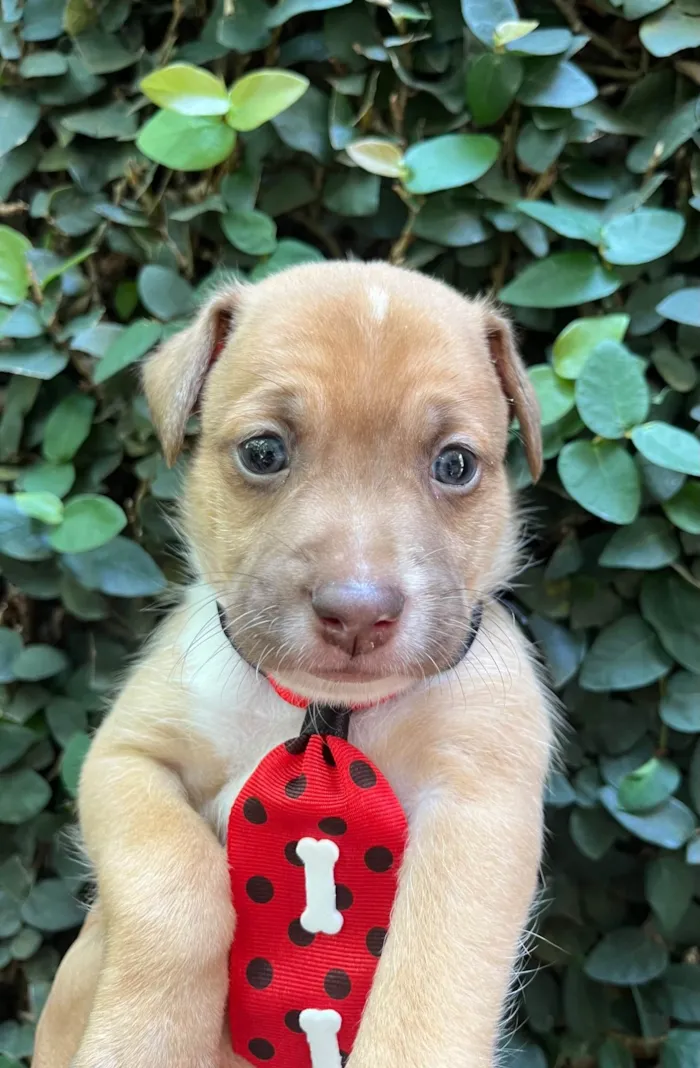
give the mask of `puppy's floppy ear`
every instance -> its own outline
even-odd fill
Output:
[[[187,421],[195,407],[209,369],[224,348],[232,333],[235,318],[240,305],[241,285],[232,283],[218,289],[201,308],[193,324],[166,341],[145,363],[142,375],[144,390],[167,464],[173,464],[183,442]]]
[[[503,391],[512,409],[512,415],[518,419],[529,468],[534,481],[538,480],[542,472],[543,462],[540,412],[538,400],[527,374],[522,360],[518,352],[513,331],[510,323],[492,308],[486,307],[485,312],[486,332],[492,360],[500,380]]]

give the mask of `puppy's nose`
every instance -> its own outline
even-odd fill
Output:
[[[395,627],[404,607],[405,597],[397,587],[370,582],[348,582],[329,582],[318,587],[312,594],[311,604],[320,622],[322,638],[328,643],[340,648],[351,656],[366,654],[383,645],[392,637]]]

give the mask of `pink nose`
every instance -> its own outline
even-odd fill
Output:
[[[343,650],[351,656],[367,654],[387,643],[394,633],[405,603],[405,597],[399,589],[393,586],[367,582],[348,581],[344,582],[329,582],[318,587],[312,594],[311,603],[320,623],[320,632],[324,641]]]

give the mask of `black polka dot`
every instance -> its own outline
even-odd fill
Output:
[[[390,869],[393,862],[393,855],[388,848],[381,846],[376,846],[369,849],[365,854],[365,864],[370,871],[381,873]]]
[[[289,781],[285,786],[285,792],[288,797],[292,799],[297,799],[302,796],[306,789],[307,785],[307,777],[303,774]]]
[[[287,1012],[284,1019],[286,1027],[292,1032],[302,1034],[303,1030],[300,1024],[300,1010],[292,1010]]]
[[[250,961],[246,969],[246,978],[250,986],[256,989],[261,990],[265,989],[271,984],[273,977],[273,969],[271,963],[267,960],[263,958],[256,958]]]
[[[267,822],[267,813],[261,801],[254,797],[248,797],[244,803],[243,808],[243,815],[250,824],[261,825]]]
[[[254,876],[249,879],[246,884],[246,891],[250,899],[256,903],[267,903],[274,897],[274,889],[270,880],[263,876]]]
[[[354,898],[352,893],[348,887],[341,884],[336,886],[336,908],[340,911],[346,911],[352,906]]]
[[[368,950],[372,956],[379,958],[382,952],[387,933],[386,929],[379,927],[373,927],[368,933],[366,937],[366,945]]]
[[[302,753],[306,750],[308,743],[308,736],[301,736],[289,740],[284,743],[287,752],[293,755],[298,755]]]
[[[304,929],[297,918],[290,923],[288,930],[288,936],[292,943],[298,946],[303,947],[311,945],[315,938],[315,934]]]
[[[298,867],[303,866],[303,862],[298,855],[296,847],[297,847],[297,841],[290,841],[285,847],[284,851],[287,861],[291,864]]]
[[[248,1044],[248,1049],[253,1056],[261,1060],[269,1060],[273,1058],[275,1054],[274,1046],[268,1040],[261,1038],[253,1038]]]
[[[324,743],[322,749],[322,756],[324,761],[328,766],[332,767],[336,767],[336,762],[333,754],[331,749],[326,742]]]
[[[351,982],[347,973],[339,969],[331,969],[327,974],[324,981],[324,989],[328,996],[336,1000],[343,1000],[350,994],[351,988]]]
[[[377,781],[376,773],[373,769],[367,762],[360,760],[356,760],[351,763],[349,769],[351,778],[355,785],[362,789],[369,789],[375,786]]]
[[[335,836],[342,836],[347,830],[347,824],[342,818],[336,817],[328,817],[319,821],[318,826],[323,833]]]

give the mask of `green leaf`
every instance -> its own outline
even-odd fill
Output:
[[[695,16],[687,14],[673,3],[659,14],[644,21],[640,30],[640,39],[648,52],[657,57],[667,57],[685,49],[695,48],[700,45],[700,19],[696,10]]]
[[[269,27],[274,28],[282,25],[294,16],[308,12],[328,10],[343,6],[351,2],[349,0],[281,0],[278,4],[269,10],[266,22]]]
[[[494,31],[493,38],[493,44],[496,49],[500,49],[510,44],[520,40],[534,31],[539,25],[538,20],[524,20],[517,19],[513,20],[507,20],[498,24]]]
[[[615,532],[603,551],[599,561],[602,566],[614,568],[627,568],[645,571],[663,568],[674,562],[680,556],[680,547],[671,527],[663,518],[657,516],[639,517],[634,523]]]
[[[119,536],[107,544],[93,551],[79,554],[66,554],[62,560],[79,582],[89,590],[97,590],[109,596],[122,597],[140,597],[162,592],[166,586],[165,578],[155,562],[141,546],[126,538]]]
[[[488,171],[497,159],[500,145],[494,137],[482,134],[447,134],[416,143],[409,148],[404,157],[406,172],[403,182],[408,191],[415,194],[424,194],[459,187],[474,182]]]
[[[26,142],[39,122],[40,110],[38,103],[29,97],[3,89],[0,93],[0,157],[4,156],[12,150]]]
[[[691,868],[676,856],[658,856],[648,866],[645,873],[645,887],[647,899],[664,930],[670,932],[680,923],[693,898],[694,882]]]
[[[272,252],[276,245],[276,237],[277,229],[274,220],[262,212],[255,210],[227,212],[221,219],[221,226],[228,239],[234,247],[250,255],[266,255]]]
[[[72,459],[89,434],[96,405],[95,399],[87,395],[75,392],[68,395],[58,403],[49,416],[44,429],[42,448],[45,459],[54,464],[58,464]]]
[[[547,426],[556,422],[573,409],[575,404],[574,389],[572,383],[558,377],[548,364],[540,364],[528,369],[528,376],[535,390],[539,403],[542,426]]]
[[[126,102],[117,101],[100,108],[83,109],[61,116],[61,124],[65,130],[98,140],[118,139],[123,140],[131,140],[136,132],[136,115]]]
[[[602,231],[602,254],[607,261],[615,265],[629,265],[645,263],[658,259],[667,254],[678,245],[684,233],[685,219],[676,212],[657,209],[648,209],[642,208],[628,215],[616,215],[604,225]]]
[[[629,615],[610,624],[600,631],[584,660],[580,674],[580,684],[586,690],[600,692],[639,689],[668,674],[672,667],[672,662],[662,648],[653,630],[639,615]]]
[[[466,101],[475,123],[486,126],[496,123],[505,113],[515,98],[523,78],[523,63],[517,57],[507,54],[496,54],[488,52],[477,57],[468,67],[466,87]]]
[[[346,146],[347,154],[353,162],[364,170],[379,176],[399,178],[404,174],[403,156],[399,147],[393,142],[380,138],[363,138],[352,142]]]
[[[618,803],[625,811],[634,813],[648,811],[656,808],[668,800],[676,791],[681,781],[681,775],[677,767],[669,760],[653,758],[624,777],[618,788]]]
[[[586,647],[585,637],[582,633],[577,634],[558,624],[535,614],[530,617],[529,626],[536,641],[543,651],[550,674],[552,687],[557,691],[574,677],[583,659]]]
[[[693,434],[663,422],[650,422],[635,428],[630,436],[637,449],[651,462],[661,467],[687,474],[700,476],[700,441]]]
[[[586,251],[556,253],[527,267],[499,293],[499,298],[506,303],[522,307],[545,308],[558,308],[591,302],[610,295],[618,290],[622,282],[613,270],[601,264],[595,253]]]
[[[678,1029],[670,1031],[661,1051],[661,1057],[659,1063],[659,1068],[696,1068],[700,1060],[700,1031]]]
[[[93,372],[93,381],[97,384],[104,382],[135,363],[154,347],[162,335],[162,328],[160,324],[151,320],[137,319],[124,330],[110,346],[102,359],[96,365]],[[174,310],[166,304],[166,297],[162,294],[154,295],[151,275],[147,296],[150,301],[154,297],[161,310]],[[143,269],[161,271],[166,269],[153,267]],[[191,293],[188,299],[191,307]]]
[[[589,318],[575,319],[564,328],[554,342],[552,353],[554,369],[560,377],[568,379],[578,378],[589,356],[600,342],[607,341],[622,342],[631,318],[623,313]]]
[[[16,493],[15,498],[17,506],[25,515],[50,525],[55,525],[61,523],[64,511],[62,501],[51,492],[39,491],[40,492]]]
[[[137,140],[137,146],[147,157],[171,169],[183,171],[195,171],[206,170],[222,162],[231,155],[236,141],[236,133],[223,121],[211,118],[183,116],[171,111],[161,111],[154,116],[142,127]]]
[[[58,76],[66,73],[68,69],[67,58],[58,51],[38,51],[24,57],[19,66],[19,74],[26,79]]]
[[[529,107],[540,107],[569,109],[582,106],[595,99],[597,95],[597,89],[594,82],[579,68],[569,61],[544,59],[532,61],[517,97],[520,103]]]
[[[587,956],[584,966],[585,973],[591,978],[599,982],[617,986],[635,986],[649,982],[663,974],[668,964],[668,952],[660,942],[652,940],[642,929],[629,927],[615,930],[606,934]]]
[[[695,535],[700,535],[700,483],[688,482],[670,499],[662,502],[662,506],[667,517],[674,525],[684,532]]]
[[[25,646],[13,663],[13,668],[16,678],[25,681],[34,682],[53,677],[66,669],[69,663],[65,653],[58,649],[49,645],[38,643]]]
[[[21,725],[13,723],[5,723],[0,720],[0,770],[4,771],[19,760],[38,740],[39,736],[37,732]]]
[[[87,713],[81,704],[69,698],[58,696],[52,699],[45,709],[45,715],[47,723],[55,739],[61,747],[65,747],[76,733],[86,731],[87,725]]]
[[[648,136],[641,139],[629,152],[627,158],[627,166],[632,173],[643,174],[652,166],[658,167],[673,155],[679,147],[689,140],[700,126],[700,96],[683,103],[669,115],[664,107],[664,113],[658,125]]]
[[[37,816],[47,805],[51,797],[51,790],[45,779],[31,769],[21,769],[0,776],[0,824],[19,825]]]
[[[505,22],[518,20],[518,11],[512,0],[461,0],[462,15],[466,24],[478,40],[489,46],[493,46],[496,27]]]
[[[700,287],[677,290],[666,297],[655,307],[659,315],[676,322],[695,327],[700,327]]]
[[[237,131],[248,131],[258,128],[284,111],[298,101],[308,89],[309,83],[308,78],[293,72],[266,68],[245,75],[234,84],[229,93],[229,107],[226,122]]]
[[[583,508],[605,520],[622,525],[633,522],[638,514],[641,496],[641,488],[639,474],[633,459],[621,444],[610,442],[594,443],[582,440],[568,443],[560,452],[558,460],[559,475],[566,490]]]
[[[225,115],[229,109],[228,95],[225,84],[207,70],[185,63],[173,63],[146,76],[140,83],[141,91],[158,106],[185,116],[218,116]]]
[[[700,676],[686,671],[678,671],[672,676],[664,689],[660,704],[659,713],[662,720],[666,725],[679,732],[691,734],[700,731]]]
[[[586,241],[594,245],[599,243],[601,232],[601,226],[597,219],[591,213],[542,201],[519,200],[514,206],[522,213],[538,221],[563,236],[578,240]]]
[[[575,390],[576,406],[583,421],[595,434],[608,439],[623,438],[629,429],[643,420],[648,412],[650,399],[643,366],[638,358],[632,355],[618,342],[604,341],[598,344],[589,357],[576,381]]]
[[[64,497],[70,490],[75,480],[75,469],[71,463],[55,465],[48,463],[37,463],[33,467],[25,468],[21,473],[16,482],[17,488],[28,493],[48,493],[60,498]]]
[[[49,542],[58,553],[79,553],[91,551],[107,543],[125,528],[127,520],[122,508],[107,497],[86,494],[74,497],[66,503],[63,521],[49,536]]]
[[[0,224],[0,303],[12,305],[16,305],[23,301],[27,295],[29,287],[29,275],[26,256],[27,251],[31,246],[29,241],[22,235],[10,227]]]
[[[91,738],[85,733],[80,731],[75,733],[66,746],[61,763],[61,779],[67,791],[73,798],[77,797],[80,774],[82,766],[91,744]]]
[[[379,176],[354,170],[342,175],[331,175],[324,188],[323,203],[328,210],[343,216],[360,217],[375,215],[379,209],[381,186]],[[418,225],[420,221],[420,215],[416,220],[415,233],[419,234]],[[456,228],[460,228],[458,219]]]
[[[138,292],[141,302],[150,314],[163,321],[186,317],[194,311],[196,303],[192,287],[174,271],[166,267],[154,265],[147,265],[141,269],[138,279]],[[139,348],[142,343],[141,336],[131,338],[130,343]],[[145,354],[148,348],[140,352],[139,357]],[[155,344],[155,339],[148,347]]]
[[[25,922],[42,931],[53,933],[72,929],[79,926],[85,918],[85,911],[63,881],[59,879],[44,879],[34,885],[22,907],[22,917]]]
[[[681,964],[671,964],[664,975],[664,985],[669,1001],[670,1014],[675,1019],[684,1024],[695,1024],[700,1023],[700,966],[696,963],[685,963]],[[673,905],[670,892],[667,897],[671,909]],[[686,871],[692,871],[686,865]]]
[[[691,672],[698,669],[697,651],[700,641],[700,590],[672,572],[651,573],[645,578],[641,595],[641,606],[644,617],[654,628],[665,650]]]

